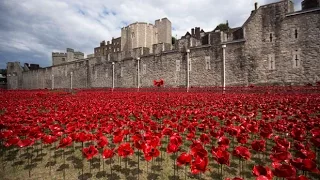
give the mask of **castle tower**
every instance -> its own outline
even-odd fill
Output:
[[[155,27],[157,28],[158,32],[158,43],[170,43],[171,45],[172,37],[172,29],[171,22],[166,18],[161,18],[163,19],[156,20],[155,23]]]
[[[67,53],[67,62],[70,62],[74,60],[74,49],[68,48],[66,49]]]

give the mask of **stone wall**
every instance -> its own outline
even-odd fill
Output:
[[[140,58],[139,64],[140,76],[140,87],[153,87],[153,80],[164,79],[166,87],[187,87],[187,49],[190,49],[190,86],[221,86],[223,82],[223,52],[222,45],[226,45],[225,51],[226,75],[226,86],[244,86],[252,84],[263,85],[271,85],[300,84],[315,83],[320,81],[320,63],[319,59],[320,51],[320,8],[303,11],[292,12],[292,2],[285,0],[279,2],[266,5],[254,10],[246,22],[236,31],[243,31],[243,39],[226,38],[227,34],[223,32],[208,32],[206,45],[202,45],[193,38],[185,38],[178,40],[174,48],[168,43],[153,44],[153,38],[147,38],[153,46],[149,48],[135,48],[129,51],[125,51],[112,53],[108,59],[96,57],[79,60],[34,71],[24,71],[18,62],[8,63],[8,89],[14,89],[23,88],[27,89],[50,88],[70,88],[72,83],[72,88],[88,88],[111,87],[113,78],[115,87],[122,87],[126,88],[138,86],[138,59]],[[114,77],[112,72],[114,66]]]

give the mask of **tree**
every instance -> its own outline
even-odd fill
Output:
[[[223,31],[228,31],[230,28],[228,24],[229,23],[220,23],[214,30],[214,31],[218,30]]]
[[[175,44],[176,42],[176,38],[174,37],[172,37],[172,44]]]

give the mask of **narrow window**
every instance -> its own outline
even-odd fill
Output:
[[[270,54],[268,57],[268,62],[269,70],[275,70],[275,58],[274,54]]]
[[[299,38],[298,37],[298,31],[299,30],[295,29],[295,39]]]
[[[121,67],[120,72],[120,76],[123,77],[123,75],[124,67]]]
[[[300,51],[296,50],[293,52],[293,63],[292,61],[293,65],[293,68],[299,68],[301,65]]]
[[[274,41],[273,40],[273,35],[274,34],[270,33],[270,37],[268,38],[270,38],[270,42]]]
[[[142,70],[142,74],[145,75],[146,73],[146,64],[143,64]]]
[[[205,60],[206,66],[205,64],[206,70],[210,70],[211,68],[210,60],[210,56],[205,56]]]
[[[176,71],[180,71],[180,60],[176,60]]]

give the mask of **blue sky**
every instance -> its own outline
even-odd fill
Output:
[[[212,31],[219,23],[228,21],[231,27],[241,26],[248,17],[256,1],[260,5],[271,3],[280,0],[202,0],[113,0],[92,0],[88,1],[84,0],[0,0],[0,68],[5,68],[7,62],[16,61],[23,63],[36,63],[43,67],[51,66],[51,52],[65,51],[67,47],[83,52],[87,55],[93,53],[93,49],[98,46],[100,41],[105,40],[110,40],[114,37],[120,37],[120,28],[137,21],[143,22],[154,23],[154,20],[166,17],[172,22],[173,32],[171,33],[179,38],[192,28],[197,26],[202,28],[206,31]],[[300,9],[301,0],[294,0],[296,10]]]

